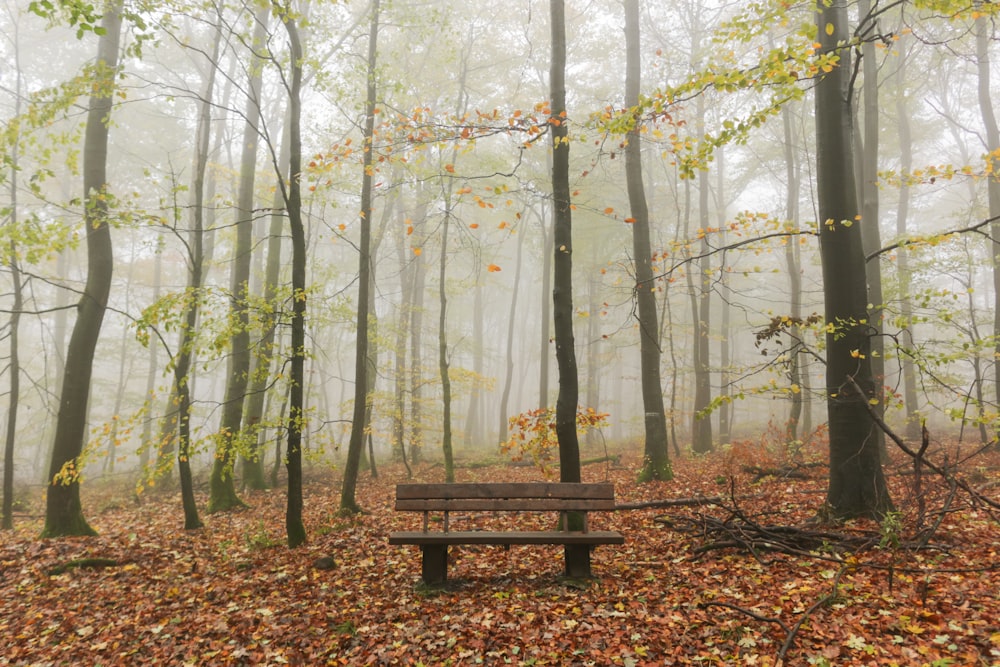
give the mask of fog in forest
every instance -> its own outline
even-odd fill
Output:
[[[861,228],[867,267],[868,317],[860,319],[872,350],[855,349],[858,362],[871,362],[877,387],[871,401],[898,434],[915,438],[922,419],[935,434],[977,443],[993,440],[997,421],[997,261],[993,235],[1000,199],[994,168],[1000,145],[993,109],[998,28],[992,16],[947,3],[849,3],[849,44],[831,61],[820,48],[814,5],[807,3],[639,3],[639,98],[627,101],[625,17],[621,1],[567,2],[566,115],[550,110],[550,19],[547,5],[526,0],[469,4],[444,0],[361,2],[124,4],[115,69],[95,64],[104,18],[68,2],[55,12],[5,0],[0,52],[2,268],[0,272],[0,383],[14,477],[21,486],[47,484],[67,377],[81,384],[67,351],[96,269],[113,269],[86,397],[82,454],[61,472],[93,479],[110,474],[142,487],[173,482],[181,422],[189,429],[184,451],[197,481],[207,479],[225,443],[225,473],[243,481],[247,459],[282,473],[289,423],[300,426],[305,465],[344,470],[351,433],[362,440],[361,461],[440,461],[446,436],[458,462],[517,457],[519,448],[501,450],[511,418],[555,406],[560,385],[553,317],[553,261],[562,251],[572,257],[572,319],[580,408],[608,415],[580,438],[583,459],[646,441],[638,292],[652,292],[659,379],[671,458],[764,438],[795,451],[825,446],[827,425],[826,345],[842,324],[825,320],[825,288],[818,236],[825,225],[845,235]],[[816,81],[847,63],[853,128],[854,219],[821,220],[817,192]],[[567,128],[573,246],[555,245],[551,133]],[[649,258],[635,256],[636,210],[626,175],[628,145],[637,146],[648,216]],[[105,187],[86,192],[88,130],[107,128]],[[303,288],[295,288],[290,202],[299,201],[304,244]],[[296,355],[302,365],[302,415],[289,421]],[[87,252],[99,226],[110,234],[111,257]],[[293,342],[296,303],[306,306],[300,355]],[[359,361],[359,304],[366,300],[365,357]],[[357,410],[357,369],[365,369],[366,409]],[[100,124],[86,122],[99,98],[111,103]],[[290,137],[297,85],[300,147]],[[644,260],[653,279],[636,279]]]

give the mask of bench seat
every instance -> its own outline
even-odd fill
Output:
[[[590,551],[594,546],[624,544],[624,536],[617,531],[590,530],[586,512],[615,510],[614,487],[609,483],[566,483],[530,482],[519,483],[399,484],[396,490],[396,510],[423,514],[423,529],[389,533],[389,545],[418,545],[422,552],[422,578],[426,585],[439,586],[447,582],[448,546],[453,545],[564,545],[567,577],[582,578],[590,576]],[[450,519],[452,513],[460,513],[463,519],[500,512],[511,514],[524,513],[555,512],[559,514],[558,528],[550,530],[451,530]],[[561,530],[571,520],[570,515],[577,516],[571,522],[581,530]],[[431,514],[440,517],[440,524],[431,522]]]
[[[576,544],[599,545],[624,544],[624,537],[621,533],[612,531],[591,531],[587,532],[573,531],[453,531],[446,532],[398,531],[390,534],[389,543],[393,545],[448,545],[457,544],[480,545],[572,545]]]

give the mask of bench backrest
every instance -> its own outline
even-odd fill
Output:
[[[614,485],[610,483],[499,483],[403,484],[397,485],[395,510],[403,511],[541,511],[545,510],[566,511],[609,511],[615,509]]]

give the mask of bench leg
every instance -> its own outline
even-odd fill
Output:
[[[565,545],[565,574],[568,578],[581,579],[586,579],[591,578],[590,545]]]
[[[422,555],[422,578],[425,585],[430,586],[441,586],[445,584],[447,579],[447,565],[448,545],[421,545]]]

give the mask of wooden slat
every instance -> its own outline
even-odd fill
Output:
[[[406,531],[390,533],[389,543],[395,545],[450,545],[455,544],[504,545],[579,544],[624,544],[624,537],[621,533],[610,531],[573,532],[553,531],[522,531],[504,532],[482,531],[437,532]]]
[[[396,500],[395,509],[399,511],[602,511],[612,511],[615,506],[614,499],[540,498],[451,498],[407,499]]]
[[[469,483],[445,484],[397,484],[396,495],[397,499],[438,499],[477,498],[483,499],[494,498],[551,498],[614,499],[614,485],[610,483],[559,483],[539,482],[537,483],[485,483],[481,484]]]

